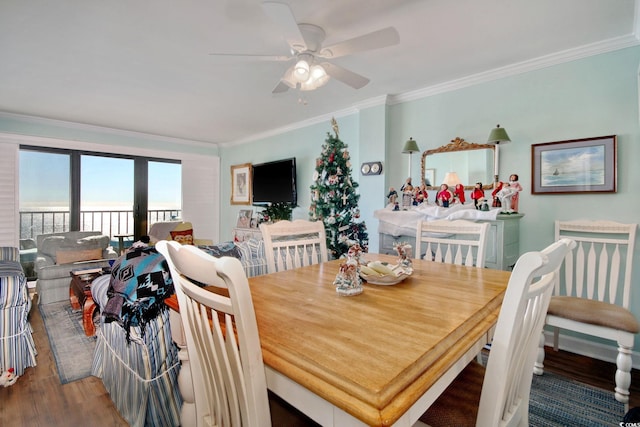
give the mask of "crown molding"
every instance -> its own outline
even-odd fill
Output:
[[[489,71],[467,76],[462,78],[423,88],[418,90],[390,96],[389,104],[392,105],[415,100],[468,87],[475,85],[557,65],[600,54],[635,46],[640,44],[639,40],[634,31],[634,34],[607,40],[576,48],[567,50],[494,69]],[[636,0],[637,4],[640,0]]]
[[[388,94],[376,97],[370,98],[356,104],[351,107],[339,110],[335,112],[316,117],[277,128],[258,134],[256,134],[246,138],[218,144],[222,147],[231,147],[279,135],[313,125],[325,122],[329,122],[332,118],[336,118],[345,117],[357,113],[363,109],[370,108],[375,106],[388,104]]]
[[[363,109],[381,105],[394,105],[444,93],[516,75],[557,65],[600,54],[640,45],[640,0],[636,0],[636,18],[634,24],[634,32],[626,36],[619,37],[567,50],[502,67],[439,84],[400,94],[379,96],[365,100],[356,104],[352,107],[278,128],[243,139],[225,143],[220,143],[220,146],[228,147],[242,144],[285,133],[329,120],[333,117],[342,117],[356,113]]]
[[[66,149],[71,149],[103,153],[112,153],[114,145],[106,143],[99,143],[50,137],[37,136],[5,132],[0,132],[0,143]],[[198,160],[204,157],[219,158],[217,155],[210,155],[199,153],[186,153],[182,151],[169,151],[165,149],[154,149],[138,147],[122,146],[119,152],[120,154],[158,158],[176,160]]]
[[[0,111],[0,118],[4,118],[17,121],[26,124],[34,125],[57,126],[65,129],[78,130],[118,136],[128,138],[134,138],[156,142],[166,142],[174,144],[194,146],[208,148],[214,148],[219,145],[216,143],[191,140],[152,134],[121,129],[100,126],[88,124],[41,117]]]

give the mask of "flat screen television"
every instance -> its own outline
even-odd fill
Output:
[[[277,202],[286,202],[297,205],[296,176],[296,158],[290,158],[282,160],[259,164],[252,165],[252,191],[253,205],[262,206]]]

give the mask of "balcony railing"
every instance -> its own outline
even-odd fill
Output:
[[[80,212],[80,231],[99,231],[103,234],[111,237],[121,234],[134,234],[133,210],[128,210],[97,211],[88,210]],[[70,211],[20,211],[20,239],[35,238],[37,235],[70,231],[69,221]],[[148,210],[148,224],[175,219],[180,217],[182,210]]]

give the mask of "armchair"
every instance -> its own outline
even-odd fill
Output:
[[[191,222],[173,221],[168,221],[164,222],[159,222],[151,225],[148,232],[151,244],[154,244],[162,240],[174,240],[182,244],[203,245],[213,245],[213,241],[210,239],[196,239],[195,236],[193,226]]]
[[[19,262],[19,249],[14,247],[0,247],[0,372],[13,368],[16,375],[21,376],[26,368],[36,365],[36,350],[28,317],[31,306],[31,300],[28,295],[27,284],[22,268]]]
[[[111,246],[109,236],[103,235],[99,232],[89,231],[71,231],[59,233],[45,234],[37,236],[37,254],[35,265],[37,276],[36,291],[39,298],[39,304],[45,304],[64,300],[69,298],[70,271],[77,269],[108,266],[108,260],[118,256]]]

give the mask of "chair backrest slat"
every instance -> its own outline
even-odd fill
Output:
[[[484,267],[488,229],[489,223],[477,223],[465,220],[439,220],[435,221],[418,221],[416,235],[416,243],[415,254],[416,258],[430,260],[436,262],[470,266]]]
[[[576,221],[555,221],[555,236],[557,240],[563,237],[571,238],[577,242],[577,249],[568,255],[564,266],[563,282],[556,285],[555,294],[581,297],[605,302],[620,305],[628,309],[630,302],[631,280],[637,224],[628,224],[611,221],[595,221],[580,220]]]
[[[576,243],[568,239],[561,239],[540,252],[529,252],[521,256],[515,265],[509,281],[498,319],[484,379],[476,425],[481,426],[516,426],[526,424],[534,363],[537,355],[537,349],[554,285],[558,277],[558,271],[566,255]]]
[[[269,273],[297,268],[327,261],[328,257],[324,224],[320,221],[308,221],[302,220],[288,221],[284,220],[271,224],[261,224],[260,227],[265,245],[265,254]]]
[[[165,256],[170,269],[180,309],[180,314],[187,344],[195,399],[197,426],[240,426],[270,426],[270,416],[265,374],[255,314],[246,276],[240,260],[230,257],[215,258],[195,247],[161,240],[156,245],[159,252]]]

